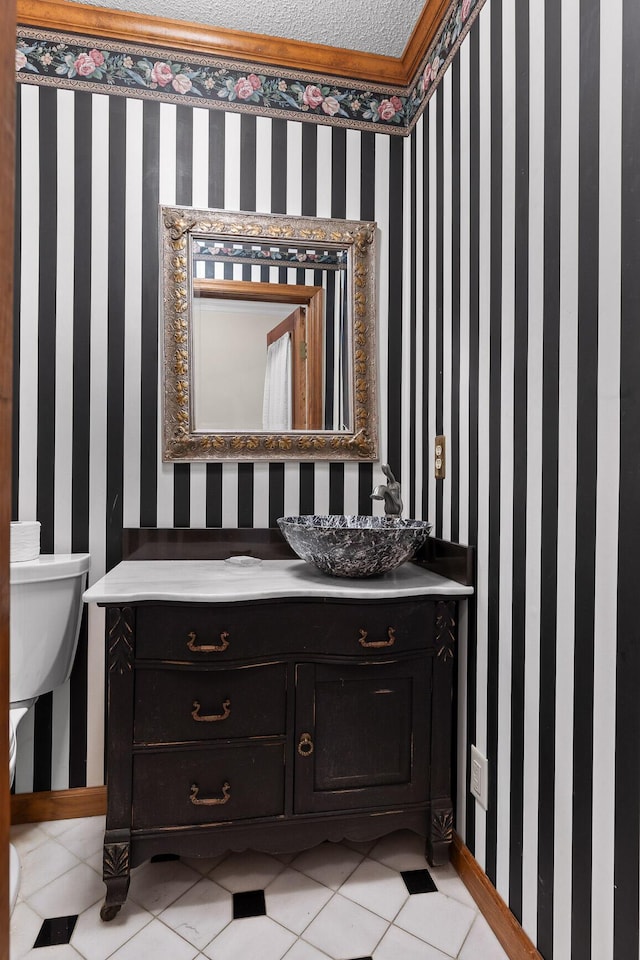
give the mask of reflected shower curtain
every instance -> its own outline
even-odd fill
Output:
[[[291,336],[287,333],[269,346],[267,352],[263,409],[263,431],[290,431],[292,424],[292,401]]]
[[[349,303],[346,271],[339,272],[338,283],[338,299],[340,303],[338,336],[339,352],[336,363],[336,368],[339,372],[339,387],[337,403],[338,419],[336,429],[352,429],[350,415],[351,407],[350,386],[351,382],[350,377],[351,364],[349,331],[351,324],[351,319],[349,315]]]
[[[326,430],[337,431],[350,429],[351,413],[351,366],[349,299],[346,271],[342,270],[331,271],[327,270],[324,280],[326,321],[324,336],[325,356],[327,360],[325,367],[324,402],[324,425]]]

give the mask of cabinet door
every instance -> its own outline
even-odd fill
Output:
[[[431,661],[427,657],[381,664],[298,664],[296,670],[295,808],[297,813],[385,806],[426,801],[428,793],[429,692]]]

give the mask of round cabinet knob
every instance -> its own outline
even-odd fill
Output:
[[[313,753],[314,747],[311,737],[309,733],[303,733],[300,738],[298,745],[298,752],[300,756],[307,757]]]

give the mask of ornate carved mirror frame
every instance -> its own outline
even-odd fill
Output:
[[[163,362],[164,427],[163,460],[183,462],[207,460],[377,460],[377,413],[375,347],[376,308],[375,247],[376,224],[367,222],[273,215],[162,206],[160,210],[160,234],[163,292],[164,355]],[[293,247],[319,244],[324,249],[347,250],[348,320],[350,331],[350,391],[352,399],[351,430],[332,431],[320,430],[280,433],[263,431],[210,433],[195,430],[193,417],[192,308],[194,288],[192,240],[208,237],[255,243],[266,241],[285,242]]]

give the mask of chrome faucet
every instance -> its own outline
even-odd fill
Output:
[[[377,485],[374,489],[371,495],[371,499],[384,500],[385,515],[400,517],[403,509],[403,505],[400,494],[400,485],[396,480],[388,464],[383,464],[381,468],[389,483]]]

